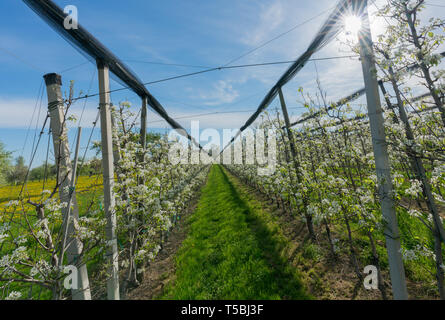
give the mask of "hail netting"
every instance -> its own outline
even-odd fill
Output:
[[[142,82],[131,69],[127,66],[98,40],[84,28],[79,23],[77,29],[71,29],[69,30],[64,27],[64,21],[67,16],[60,7],[50,0],[23,0],[26,4],[74,47],[84,55],[97,61],[100,61],[108,66],[110,71],[117,79],[122,84],[133,90],[136,94],[142,98],[146,97],[148,103],[156,113],[160,116],[174,129],[179,130],[179,133],[186,137],[193,143],[201,149],[202,148],[186,131],[180,124],[170,117],[163,107],[147,89]]]
[[[246,122],[240,129],[237,134],[224,149],[234,142],[239,135],[255,121],[260,114],[264,111],[277,95],[279,89],[287,83],[303,68],[306,63],[312,56],[315,53],[326,45],[338,34],[342,27],[342,17],[348,12],[359,15],[364,8],[359,4],[362,2],[355,0],[340,0],[335,8],[323,25],[307,49],[287,70],[270,90],[264,98],[256,111]]]

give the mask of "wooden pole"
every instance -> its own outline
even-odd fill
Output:
[[[285,122],[286,128],[287,133],[291,149],[292,155],[293,158],[296,159],[296,150],[294,141],[292,133],[290,127],[291,129],[290,121],[284,97],[281,88],[278,89],[278,90],[281,107],[283,114]]]
[[[140,142],[144,149],[146,148],[146,139],[147,119],[147,97],[144,97],[142,100],[141,119],[140,139]]]
[[[79,214],[75,190],[69,191],[72,184],[72,167],[70,157],[63,106],[63,102],[61,90],[62,81],[60,75],[52,73],[44,76],[47,89],[48,103],[48,109],[50,117],[50,125],[53,137],[54,153],[58,175],[59,193],[60,201],[66,203],[72,203],[72,211],[68,207],[62,208],[62,212],[64,219],[63,229],[67,231],[63,236],[69,244],[66,249],[68,265],[76,265],[78,268],[78,289],[72,289],[72,300],[90,300],[91,296],[87,270],[85,264],[79,266],[77,261],[82,250],[82,244],[78,239],[74,237],[75,226],[79,218]],[[63,253],[60,259],[63,264]],[[66,248],[62,248],[62,253]]]
[[[388,96],[388,94],[384,85],[383,81],[379,81],[378,83],[381,91],[383,95],[387,105],[388,109],[389,110],[393,111],[393,106]],[[393,119],[394,123],[399,123],[399,121],[396,115],[394,113],[393,115]]]
[[[408,297],[405,279],[405,274],[401,252],[400,237],[393,195],[393,186],[386,140],[383,113],[380,101],[374,56],[372,39],[367,6],[367,0],[363,0],[365,8],[362,20],[362,28],[359,33],[360,55],[361,55],[362,67],[366,91],[368,114],[370,123],[373,147],[375,159],[377,180],[382,214],[386,222],[384,231],[386,242],[392,287],[393,297],[398,300],[406,300]]]
[[[297,178],[299,185],[303,181],[299,163],[298,156],[295,146],[294,137],[291,131],[290,126],[290,122],[286,104],[281,88],[279,88],[278,91],[282,110],[285,121],[286,129],[290,145],[292,160],[296,173]],[[306,220],[307,227],[312,240],[316,242],[316,237],[315,232],[313,226],[313,218],[307,211],[307,207],[308,205],[306,195],[303,195],[303,210]]]
[[[80,145],[80,141],[82,128],[78,126],[78,131],[75,151],[74,164],[72,167],[71,173],[71,180],[69,188],[69,192],[68,207],[67,205],[68,212],[66,216],[70,217],[71,213],[71,210],[72,198],[75,191],[76,180],[77,166],[79,149]],[[59,265],[63,265],[63,258],[64,256],[67,239],[67,232],[68,224],[65,224],[63,231],[62,240],[62,245]]]
[[[118,250],[116,232],[115,196],[113,191],[114,183],[113,143],[112,138],[112,125],[110,107],[110,102],[109,69],[106,64],[98,60],[97,62],[99,83],[100,107],[101,135],[102,160],[103,172],[104,200],[104,206],[107,222],[106,226],[107,252],[109,267],[108,271],[107,292],[108,300],[120,300],[119,291],[118,256]]]
[[[117,138],[117,131],[119,130],[119,126],[115,117],[112,113],[111,116],[112,125],[113,135],[113,161],[115,169],[117,167],[120,160],[120,146],[116,138]],[[111,106],[113,105],[111,104],[110,104]]]

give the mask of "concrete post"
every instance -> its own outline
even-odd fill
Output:
[[[363,74],[366,90],[368,112],[370,123],[373,147],[375,158],[376,170],[382,214],[386,222],[384,233],[385,235],[393,294],[394,299],[401,300],[406,300],[408,297],[405,279],[405,274],[401,252],[400,237],[393,195],[393,189],[392,178],[390,170],[390,165],[385,134],[383,112],[380,101],[374,56],[372,39],[367,6],[367,0],[363,0],[365,7],[362,23],[362,28],[359,33],[359,40]]]
[[[68,204],[71,200],[72,210],[65,208],[62,209],[64,220],[63,230],[68,231],[62,236],[66,237],[66,243],[70,244],[66,247],[67,261],[68,265],[76,265],[79,271],[78,278],[78,290],[72,290],[72,300],[90,300],[91,298],[87,270],[85,264],[79,265],[78,258],[82,250],[82,243],[73,236],[79,215],[77,201],[75,191],[70,195],[70,188],[72,180],[72,168],[67,137],[67,131],[65,122],[61,89],[62,82],[60,74],[51,73],[44,76],[47,89],[48,103],[48,109],[50,117],[50,127],[52,132],[54,149],[55,160],[58,172],[59,193],[60,201]],[[62,248],[62,252],[66,249]],[[69,213],[69,220],[67,216]],[[63,263],[63,256],[61,260]]]
[[[107,251],[108,261],[109,265],[107,287],[107,295],[109,300],[120,300],[119,291],[118,256],[118,252],[116,231],[115,197],[113,192],[114,182],[113,144],[112,137],[112,125],[110,107],[110,101],[109,70],[108,66],[100,61],[97,62],[98,69],[100,104],[101,137],[102,159],[103,175],[104,197],[104,208],[107,221],[106,228],[106,236],[108,244]]]

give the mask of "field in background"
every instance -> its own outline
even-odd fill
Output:
[[[81,213],[85,212],[92,202],[97,203],[100,199],[102,192],[102,175],[94,175],[90,176],[79,176],[76,187],[76,191],[80,212]],[[23,194],[24,203],[29,200],[37,203],[42,201],[42,191],[45,190],[52,191],[55,185],[55,180],[47,180],[44,185],[44,181],[34,181],[28,182],[24,189]],[[19,200],[20,192],[23,186],[19,185],[14,186],[10,185],[0,187],[0,221],[2,213],[8,212],[7,203],[13,200]],[[28,207],[35,209],[30,205],[26,205]],[[47,193],[44,197],[48,197]]]

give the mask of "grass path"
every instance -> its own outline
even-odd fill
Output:
[[[261,203],[247,196],[239,181],[228,173],[220,166],[212,166],[207,183],[204,187],[195,213],[187,221],[189,232],[176,256],[176,273],[174,279],[165,289],[162,298],[167,299],[307,299],[310,297],[302,287],[297,271],[288,265],[280,254],[284,244],[277,227],[261,210]]]

